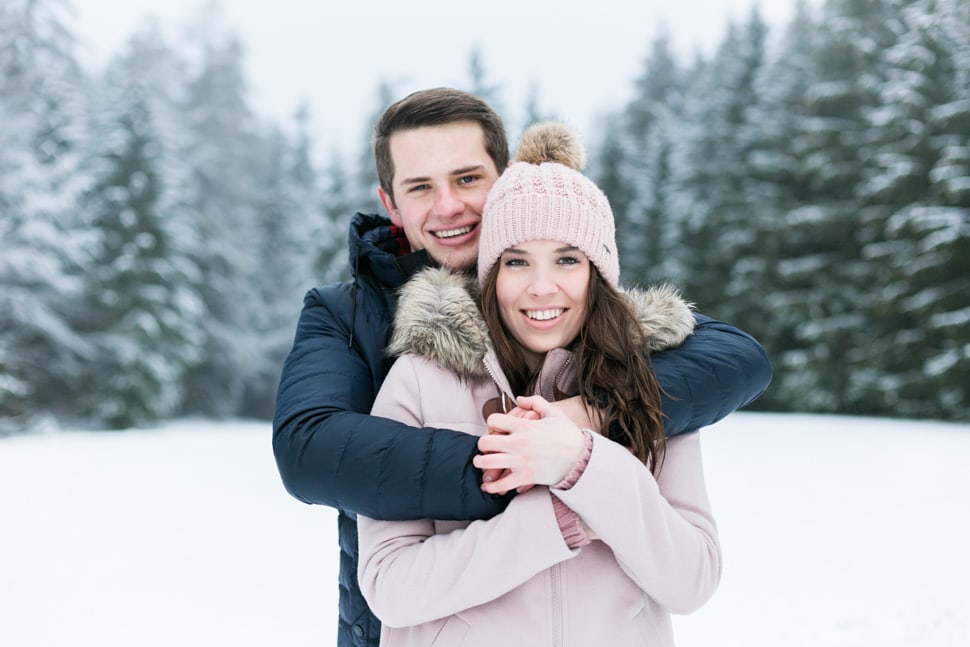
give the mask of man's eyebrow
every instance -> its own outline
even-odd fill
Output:
[[[430,181],[430,177],[426,176],[418,176],[420,177],[409,178],[405,178],[400,181],[400,184],[404,185],[411,184],[421,183],[425,183]]]
[[[486,167],[482,164],[478,164],[456,169],[449,172],[449,176],[453,177],[466,175],[470,173],[481,172]],[[417,176],[410,178],[405,178],[400,181],[401,185],[417,184],[431,182],[431,176]]]
[[[460,168],[454,170],[450,172],[450,175],[455,176],[459,176],[464,175],[475,172],[480,172],[485,166],[481,164],[474,165]]]

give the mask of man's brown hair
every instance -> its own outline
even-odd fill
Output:
[[[509,158],[508,142],[503,122],[497,113],[479,97],[469,93],[449,88],[433,88],[413,93],[393,104],[386,110],[375,127],[373,145],[377,171],[380,187],[394,201],[393,186],[394,166],[390,151],[390,139],[395,132],[430,126],[437,126],[466,121],[478,123],[482,128],[486,152],[493,161],[499,174],[507,167]]]

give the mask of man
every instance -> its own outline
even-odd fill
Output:
[[[349,233],[353,281],[310,290],[305,299],[292,350],[283,367],[274,420],[273,448],[285,488],[300,501],[337,507],[341,553],[338,646],[377,646],[381,625],[366,606],[357,583],[356,513],[383,520],[489,518],[502,511],[509,500],[481,492],[481,473],[472,466],[479,438],[447,429],[415,429],[367,414],[392,361],[384,353],[396,304],[395,290],[417,271],[432,264],[474,270],[477,259],[479,225],[487,193],[508,162],[508,144],[501,118],[486,104],[468,93],[442,88],[414,93],[388,108],[375,128],[374,149],[380,185],[378,194],[390,217],[356,214]],[[770,382],[771,369],[763,349],[753,338],[730,326],[697,314],[696,330],[680,348],[650,356],[665,395],[663,403],[667,436],[707,426],[756,398]]]

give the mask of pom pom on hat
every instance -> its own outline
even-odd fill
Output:
[[[584,149],[569,129],[564,125],[553,122],[535,124],[527,130],[523,136],[519,149],[513,162],[524,162],[536,165],[546,162],[553,162],[561,164],[577,171],[581,171],[584,167],[586,161]]]
[[[510,247],[531,240],[555,240],[574,245],[586,255],[610,286],[619,287],[619,267],[613,215],[605,194],[590,180],[579,172],[585,164],[585,152],[573,133],[564,125],[550,122],[533,125],[524,134],[514,161],[493,186],[487,199],[482,218],[478,265],[479,282],[483,283],[501,254]]]

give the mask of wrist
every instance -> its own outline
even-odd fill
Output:
[[[577,458],[569,472],[559,481],[550,487],[562,490],[567,490],[573,487],[583,473],[590,459],[593,445],[592,431],[584,429],[581,431],[583,438],[583,445]]]
[[[586,531],[586,527],[576,512],[571,509],[557,497],[552,496],[552,501],[555,513],[556,519],[565,542],[568,548],[575,549],[580,548],[590,543],[590,539]]]

